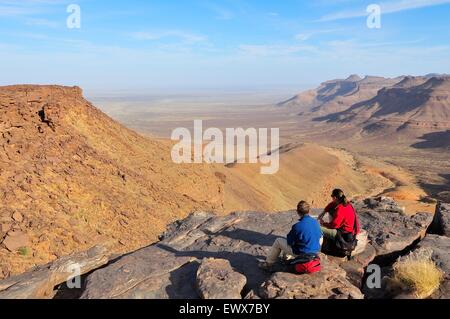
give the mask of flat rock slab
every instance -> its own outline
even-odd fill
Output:
[[[107,249],[101,246],[97,246],[89,250],[59,259],[52,263],[39,267],[35,270],[27,273],[0,281],[0,299],[34,299],[53,298],[54,294],[54,287],[67,281],[76,274],[83,275],[108,263]]]
[[[286,236],[294,223],[299,219],[295,211],[270,214],[255,212],[237,212],[224,217],[219,217],[210,213],[195,213],[184,220],[173,224],[168,227],[168,231],[161,236],[161,241],[156,245],[179,256],[190,256],[198,259],[211,258],[228,260],[233,268],[247,278],[247,284],[246,289],[257,291],[262,283],[268,278],[268,274],[258,268],[258,259],[265,259],[269,249],[277,238]]]
[[[446,203],[438,203],[434,220],[433,221],[433,230],[437,233],[444,236],[449,237],[450,237],[450,204]]]
[[[193,289],[190,289],[187,296],[174,293],[173,284],[173,280],[177,279],[178,284],[182,281],[187,279],[182,275],[186,270],[186,266],[197,259],[191,256],[179,256],[153,245],[142,249],[136,252],[126,255],[104,268],[96,271],[87,277],[85,290],[81,297],[83,299],[137,299],[194,298],[199,298]],[[190,265],[188,273],[196,270],[195,265]],[[190,281],[184,281],[185,284]],[[194,281],[196,277],[192,277]]]
[[[450,238],[448,237],[433,235],[427,235],[423,241],[419,244],[417,249],[429,249],[433,251],[432,258],[436,263],[439,268],[444,271],[445,275],[444,280],[441,284],[439,290],[431,297],[434,299],[450,299]]]
[[[433,215],[428,213],[418,213],[412,216],[404,214],[402,209],[391,198],[381,198],[373,199],[371,198],[354,204],[354,206],[358,213],[361,227],[367,231],[370,244],[375,247],[378,256],[401,252],[413,244],[418,240],[424,237],[428,228],[431,224],[433,220]]]
[[[203,260],[197,272],[197,287],[201,298],[206,299],[243,299],[241,294],[246,283],[246,277],[243,275],[233,270],[228,260],[209,258]]]
[[[346,272],[336,264],[328,260],[322,256],[322,271],[318,273],[305,275],[300,275],[283,272],[279,272],[272,275],[262,286],[259,291],[260,296],[267,299],[363,299],[364,297],[360,290],[351,283],[346,277]]]

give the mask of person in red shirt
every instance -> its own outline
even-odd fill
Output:
[[[351,234],[355,236],[360,233],[360,228],[359,223],[356,212],[353,207],[347,199],[343,191],[339,189],[335,189],[332,194],[333,201],[325,208],[323,213],[319,217],[318,219],[321,225],[321,229],[325,237],[334,240],[336,237],[338,230],[345,234]],[[323,218],[327,212],[330,214],[332,218],[331,222],[327,223],[323,221]]]

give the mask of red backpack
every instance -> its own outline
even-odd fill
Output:
[[[294,266],[294,272],[298,274],[310,274],[318,272],[321,270],[321,260],[319,256],[315,255],[306,258],[303,256],[299,258],[294,259],[294,261],[290,264]]]

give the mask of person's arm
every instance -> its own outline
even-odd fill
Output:
[[[341,228],[344,221],[344,215],[342,214],[340,209],[338,209],[337,208],[336,213],[332,221],[325,226],[326,227],[332,229],[339,229]]]
[[[330,212],[331,208],[331,204],[333,203],[331,203],[326,206],[328,207],[325,207],[322,213],[317,218],[322,225],[322,220],[325,216],[325,214]]]
[[[336,203],[332,202],[330,203],[325,207],[324,212],[325,213],[329,213],[334,207],[335,204]]]
[[[323,219],[326,214],[331,212],[331,211],[334,207],[335,203],[333,202],[330,203],[326,206],[324,210],[318,217],[319,222],[323,225],[324,224],[326,224],[322,222]]]
[[[293,244],[294,244],[296,240],[297,234],[295,227],[295,225],[294,225],[291,230],[287,236],[287,242],[289,246],[293,246]]]

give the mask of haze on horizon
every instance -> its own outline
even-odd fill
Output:
[[[450,0],[387,0],[378,3],[382,11],[380,29],[368,29],[366,7],[376,1],[337,0],[303,1],[288,0],[281,2],[248,0],[236,0],[152,1],[129,1],[125,3],[84,0],[28,0],[22,1],[0,0],[0,67],[2,75],[0,85],[23,83],[77,85],[90,94],[98,92],[183,92],[209,90],[298,90],[315,86],[320,82],[334,78],[345,78],[350,74],[387,76],[414,75],[433,73],[450,73],[450,22],[448,18],[450,11]],[[81,12],[81,28],[67,28],[67,6],[73,3],[79,5]]]

